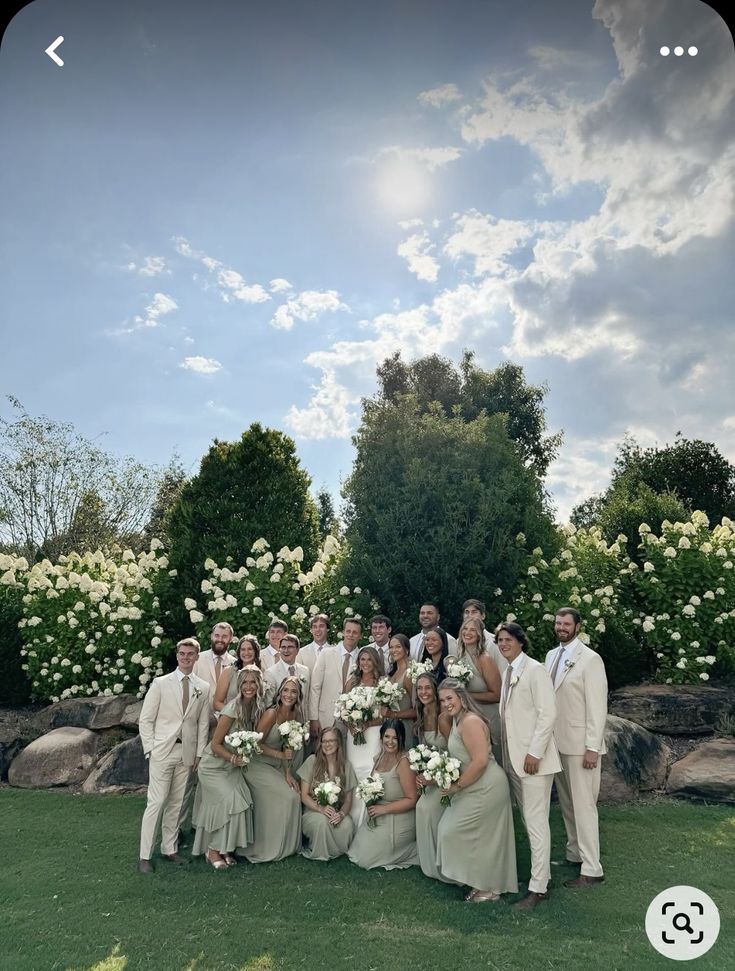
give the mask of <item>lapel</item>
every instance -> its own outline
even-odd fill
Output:
[[[573,652],[566,665],[563,669],[560,678],[556,687],[557,692],[563,683],[572,666],[579,661],[579,658],[582,652],[582,642],[578,640]]]
[[[182,691],[176,670],[170,675],[169,688],[173,706],[174,705],[178,715],[183,716],[185,714],[182,710]],[[191,691],[190,693],[190,705],[191,703]]]
[[[525,670],[527,657],[525,655],[516,669],[511,675],[511,679],[508,688],[508,692],[505,701],[505,706],[507,706],[510,702],[514,686],[520,678]]]

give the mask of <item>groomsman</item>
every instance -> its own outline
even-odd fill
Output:
[[[309,693],[310,685],[310,673],[308,667],[297,662],[297,657],[300,647],[298,636],[291,634],[285,634],[280,640],[280,659],[265,672],[264,680],[269,702],[274,698],[284,678],[291,676],[297,677],[302,685],[302,696],[304,700],[304,719],[308,718]]]
[[[374,647],[383,661],[383,673],[387,675],[391,664],[389,644],[392,633],[392,624],[390,620],[387,616],[378,614],[371,619],[371,633],[372,641],[368,646]]]
[[[220,622],[213,627],[211,634],[211,649],[201,652],[194,666],[193,674],[206,682],[210,688],[210,714],[214,714],[213,703],[219,677],[222,671],[232,665],[236,659],[228,652],[234,633],[232,626],[225,622]]]
[[[199,653],[199,644],[195,638],[187,638],[176,644],[177,669],[170,674],[153,679],[144,700],[139,720],[139,729],[144,755],[149,761],[149,779],[146,808],[142,819],[139,860],[139,870],[143,873],[153,872],[151,861],[157,825],[161,819],[161,854],[164,860],[175,863],[190,862],[177,854],[179,821],[187,783],[192,772],[196,770],[208,740],[209,712],[209,684],[192,673]]]
[[[499,649],[494,635],[485,628],[484,634],[485,647],[487,652],[496,664],[501,675],[503,677],[508,666],[508,662]],[[483,625],[485,627],[486,609],[485,603],[475,598],[472,598],[465,601],[463,605],[463,622],[469,619],[479,619]]]
[[[261,667],[264,672],[280,660],[280,653],[279,648],[282,637],[287,633],[288,629],[287,625],[284,621],[277,619],[273,619],[267,631],[267,637],[268,643],[262,650],[260,655]]]
[[[576,879],[564,882],[567,887],[586,887],[601,883],[604,879],[600,858],[599,829],[597,806],[601,773],[601,757],[606,751],[604,736],[607,708],[607,680],[603,662],[600,656],[578,639],[582,618],[575,609],[566,607],[557,611],[554,627],[560,645],[547,654],[546,665],[555,688],[557,711],[554,734],[563,770],[554,778],[567,834],[566,860],[581,864],[580,874]]]
[[[410,658],[420,661],[423,655],[425,634],[431,629],[440,625],[440,614],[437,606],[430,601],[421,605],[419,612],[419,622],[421,629],[419,633],[410,638]],[[449,649],[449,654],[457,656],[457,640],[447,633]]]
[[[318,659],[323,650],[333,648],[328,642],[329,624],[329,617],[325,614],[315,614],[310,621],[310,628],[313,639],[310,643],[301,648],[297,657],[298,662],[306,666],[311,674]]]
[[[530,910],[548,899],[548,885],[550,878],[551,841],[549,821],[551,791],[555,773],[562,769],[553,736],[553,728],[556,715],[555,692],[548,673],[543,665],[526,654],[528,640],[522,628],[516,623],[502,623],[497,634],[497,644],[507,663],[501,695],[500,708],[503,763],[515,801],[521,810],[531,850],[531,873],[526,897],[515,906],[519,910]]]
[[[344,692],[350,674],[355,665],[362,628],[359,621],[347,618],[343,623],[342,640],[335,649],[322,652],[316,664],[311,678],[309,707],[310,727],[312,736],[317,736],[323,728],[334,725],[334,705],[339,695]]]

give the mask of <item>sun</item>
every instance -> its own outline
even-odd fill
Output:
[[[376,194],[381,206],[398,216],[414,216],[421,212],[430,201],[432,193],[431,181],[424,166],[411,158],[390,157],[380,162],[375,184]]]

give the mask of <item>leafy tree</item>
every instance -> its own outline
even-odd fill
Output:
[[[151,540],[155,538],[160,540],[167,546],[171,545],[168,531],[168,523],[172,510],[179,498],[183,487],[186,481],[186,474],[179,458],[176,454],[164,471],[150,515],[143,534],[145,546],[149,546]]]
[[[322,486],[316,494],[316,501],[319,536],[322,541],[328,535],[338,535],[339,531],[339,524],[335,510],[332,497],[326,486]]]
[[[381,399],[364,402],[363,421],[354,439],[357,451],[354,469],[345,486],[347,537],[351,550],[348,566],[353,579],[366,585],[393,619],[395,629],[411,630],[416,624],[417,607],[426,599],[436,599],[450,627],[459,623],[462,600],[471,595],[491,597],[495,588],[512,589],[522,555],[515,536],[522,531],[532,545],[554,544],[553,530],[544,503],[541,485],[533,469],[525,466],[507,432],[504,416],[481,414],[468,422],[456,413],[448,417],[439,403],[425,409],[413,394],[399,394],[396,401]]]
[[[459,368],[446,358],[433,354],[408,364],[403,361],[399,351],[385,359],[377,370],[382,400],[396,403],[402,395],[413,394],[421,411],[426,412],[437,402],[447,416],[457,412],[467,420],[472,420],[482,413],[505,416],[507,430],[525,463],[534,467],[537,474],[542,477],[558,451],[562,434],[547,435],[543,402],[547,387],[530,385],[525,382],[523,368],[508,361],[492,371],[486,371],[475,365],[473,352],[465,351]]]
[[[147,519],[159,482],[160,473],[130,458],[118,459],[77,433],[72,424],[29,415],[17,399],[8,397],[17,416],[12,420],[0,418],[0,542],[8,549],[14,550],[31,560],[71,552],[79,541],[91,549],[114,542],[125,542],[139,532]]]

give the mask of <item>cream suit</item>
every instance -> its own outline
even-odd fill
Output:
[[[560,646],[547,653],[546,666],[555,682],[557,713],[554,734],[562,765],[562,772],[556,775],[556,785],[567,834],[566,858],[581,863],[581,875],[599,877],[603,875],[600,859],[599,832],[597,805],[601,773],[601,757],[594,769],[583,769],[583,756],[586,750],[597,751],[600,757],[606,751],[604,735],[607,712],[607,680],[603,662],[600,656],[576,638],[568,647],[572,651],[567,660],[556,664],[565,648]]]
[[[562,769],[553,735],[556,707],[554,688],[544,665],[522,653],[516,660],[509,676],[505,675],[500,707],[503,762],[515,800],[521,810],[531,849],[531,874],[528,886],[529,892],[546,893],[550,876],[551,840],[549,822],[550,799],[554,775]],[[528,754],[540,759],[536,775],[528,775],[524,769],[525,758]]]
[[[315,642],[313,641],[301,648],[297,655],[297,662],[304,665],[309,669],[310,675],[312,674],[318,658],[323,651],[331,648],[332,645],[325,643],[320,650]]]
[[[268,704],[272,702],[284,678],[289,676],[289,666],[281,659],[266,671],[264,677],[264,685],[266,690]],[[292,665],[296,676],[301,682],[302,686],[303,712],[304,719],[308,718],[309,711],[310,675],[309,668],[297,662]]]
[[[218,656],[221,661],[221,668],[220,672],[234,664],[235,658],[227,652],[222,655],[215,655],[211,649],[200,652],[198,659],[195,664],[193,670],[193,674],[206,682],[210,688],[210,704],[212,712],[215,692],[217,687],[216,667],[215,667]]]
[[[144,754],[149,758],[149,779],[147,801],[141,828],[140,860],[150,860],[159,818],[162,832],[161,853],[165,855],[176,854],[180,815],[186,788],[195,761],[201,757],[208,742],[210,691],[208,683],[192,674],[189,678],[189,704],[183,712],[183,689],[176,670],[170,674],[153,679],[145,697],[139,720],[139,730]]]
[[[338,697],[343,691],[343,663],[341,645],[322,651],[316,664],[311,678],[309,708],[309,714],[310,720],[318,721],[322,728],[333,725],[335,721],[334,706]],[[352,653],[352,657],[348,667],[348,672],[353,669],[357,653],[357,649]]]

